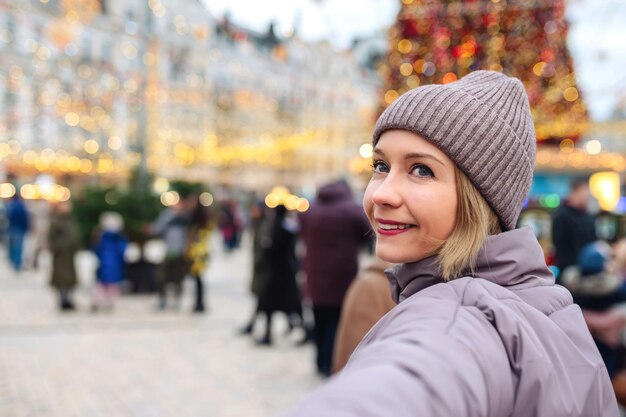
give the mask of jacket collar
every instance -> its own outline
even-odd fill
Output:
[[[473,274],[469,273],[466,275],[484,279],[505,287],[514,287],[520,289],[541,285],[554,285],[554,276],[545,263],[543,252],[530,227],[524,227],[488,237],[478,256]],[[435,284],[444,282],[440,276],[437,256],[432,256],[419,261],[398,265],[385,271],[391,285],[392,297],[397,304],[421,290]]]

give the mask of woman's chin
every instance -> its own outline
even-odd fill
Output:
[[[430,256],[430,254],[420,253],[422,254],[414,253],[403,253],[403,251],[399,251],[397,246],[391,247],[385,247],[386,245],[382,244],[381,246],[380,244],[376,246],[376,256],[382,260],[388,262],[396,264],[405,263],[416,262]]]
[[[409,260],[404,254],[400,254],[397,250],[387,250],[384,248],[376,247],[376,253],[377,257],[384,261],[396,264],[409,262]]]

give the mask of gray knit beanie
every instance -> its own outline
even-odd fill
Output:
[[[522,83],[517,79],[493,71],[476,71],[455,82],[443,85],[428,85],[408,91],[391,104],[378,119],[373,136],[373,145],[377,143],[382,133],[391,129],[402,129],[418,134],[435,145],[449,156],[473,183],[495,212],[505,230],[514,229],[525,199],[531,187],[536,150],[536,137],[528,100]]]

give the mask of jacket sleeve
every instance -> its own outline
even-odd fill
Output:
[[[459,309],[454,320],[461,320],[465,323],[458,329],[447,327],[445,321],[430,320],[415,326],[390,326],[383,337],[379,337],[370,343],[366,342],[387,320],[389,315],[382,319],[359,347],[344,370],[319,389],[289,415],[300,417],[310,416],[349,417],[410,417],[481,417],[510,415],[513,409],[513,383],[507,355],[494,329],[477,315]]]

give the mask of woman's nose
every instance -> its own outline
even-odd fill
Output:
[[[399,185],[397,180],[393,175],[388,175],[384,180],[380,182],[378,187],[373,194],[372,198],[374,203],[379,206],[398,207],[401,203],[402,200]]]

